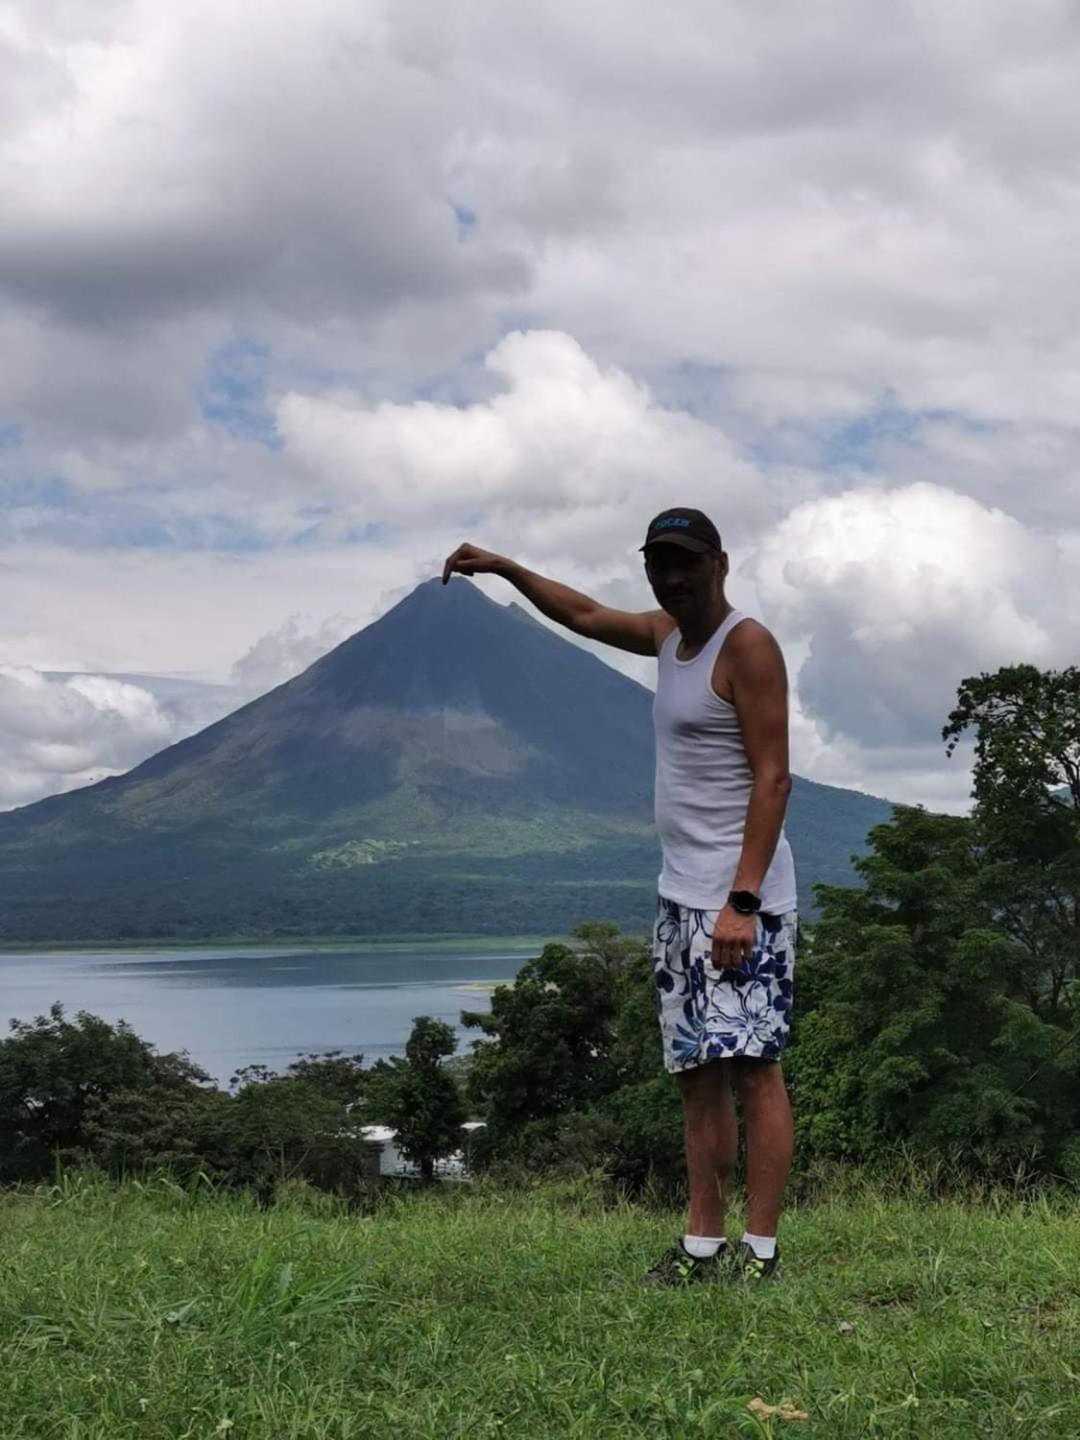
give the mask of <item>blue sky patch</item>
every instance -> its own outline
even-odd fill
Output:
[[[466,206],[454,203],[452,207],[457,224],[457,235],[459,242],[467,239],[476,227],[478,222],[475,212]]]
[[[392,532],[390,527],[380,522],[373,522],[368,524],[352,526],[343,538],[345,543],[380,543],[392,538]]]
[[[982,432],[995,427],[972,422],[957,412],[942,409],[908,410],[885,399],[879,406],[852,420],[831,426],[825,425],[817,427],[818,452],[817,461],[825,470],[856,469],[875,470],[879,468],[881,447],[885,444],[915,445],[919,443],[919,432],[924,425],[944,422],[975,432]]]
[[[211,354],[200,393],[201,410],[207,422],[239,438],[251,440],[275,450],[283,445],[267,402],[268,376],[272,358],[269,347],[253,337],[236,336],[223,344]]]

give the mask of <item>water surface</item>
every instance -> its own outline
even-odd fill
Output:
[[[402,1053],[414,1018],[422,1013],[450,1022],[459,1034],[459,1052],[481,1033],[459,1025],[460,1011],[489,1009],[489,990],[462,988],[510,978],[539,947],[509,944],[504,949],[485,951],[468,948],[320,950],[289,948],[49,952],[0,954],[0,1022],[5,1035],[9,1016],[29,1021],[60,1000],[69,1019],[81,1008],[114,1023],[122,1018],[161,1052],[184,1050],[224,1087],[237,1067],[257,1062],[281,1071],[300,1054],[334,1049],[375,1058]]]

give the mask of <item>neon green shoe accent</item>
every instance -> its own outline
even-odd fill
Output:
[[[686,1285],[719,1278],[725,1259],[725,1246],[715,1256],[700,1258],[689,1255],[683,1247],[681,1241],[677,1241],[651,1268],[643,1278],[643,1284],[650,1286]]]
[[[748,1242],[740,1242],[734,1260],[736,1278],[747,1283],[776,1282],[780,1280],[782,1275],[779,1249],[771,1259],[763,1259],[757,1256]]]

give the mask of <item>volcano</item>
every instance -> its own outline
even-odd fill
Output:
[[[604,918],[641,931],[651,923],[660,853],[652,826],[652,692],[541,624],[517,604],[498,605],[465,578],[422,583],[394,608],[323,656],[300,675],[119,776],[0,815],[0,942],[409,934],[564,933],[581,920]],[[846,883],[869,828],[890,816],[886,801],[796,778],[787,824],[806,901],[815,881]]]

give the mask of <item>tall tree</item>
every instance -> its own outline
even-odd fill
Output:
[[[942,733],[950,755],[967,729],[975,732],[974,794],[978,803],[995,809],[1021,798],[1046,803],[1057,790],[1067,789],[1073,808],[1080,811],[1080,669],[1072,666],[1062,671],[1042,671],[1025,663],[963,680],[959,688],[957,702]]]
[[[1064,1020],[1076,1012],[1076,982],[1080,980],[1080,668],[1044,672],[1031,665],[1018,665],[963,680],[943,734],[950,755],[967,732],[974,732],[974,813],[983,854],[982,891],[992,904],[996,920],[1025,951],[1023,976],[1025,997],[1044,1014]]]
[[[435,1161],[461,1147],[465,1113],[457,1084],[441,1063],[456,1050],[456,1037],[451,1025],[428,1016],[420,1016],[415,1019],[406,1047],[405,1065],[398,1070],[394,1087],[387,1106],[387,1120],[396,1132],[396,1143],[402,1154],[418,1166],[425,1184],[433,1182]]]
[[[462,1024],[480,1029],[486,1038],[473,1042],[474,1058],[469,1077],[469,1096],[484,1109],[489,1124],[489,1146],[497,1153],[507,1153],[527,1139],[524,1127],[588,1108],[615,1087],[618,1078],[610,1054],[618,996],[617,970],[595,953],[578,954],[563,944],[547,944],[540,955],[521,967],[513,984],[494,989],[490,1012],[462,1012]]]

